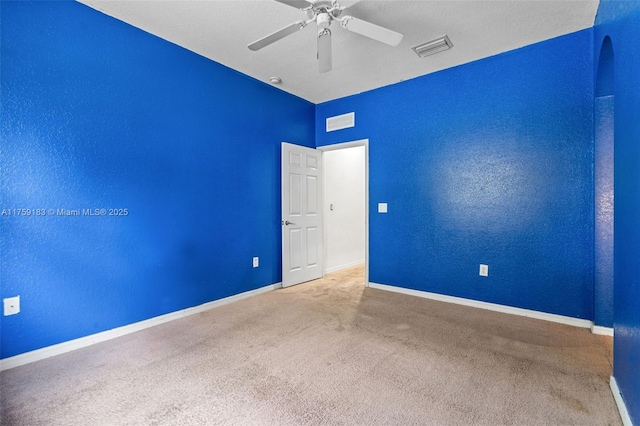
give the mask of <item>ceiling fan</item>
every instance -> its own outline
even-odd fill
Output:
[[[248,45],[249,50],[257,51],[285,37],[305,28],[308,24],[315,22],[318,30],[317,43],[317,56],[320,73],[331,71],[332,63],[331,31],[329,27],[333,21],[337,21],[345,29],[395,47],[401,42],[403,35],[399,33],[366,21],[348,15],[342,16],[346,7],[340,6],[337,0],[275,0],[281,3],[300,9],[306,13],[308,19],[297,21]]]

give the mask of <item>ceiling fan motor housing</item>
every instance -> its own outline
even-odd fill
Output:
[[[336,18],[342,13],[342,9],[336,0],[320,0],[318,1],[308,1],[313,5],[309,8],[305,9],[307,13],[308,19],[312,19],[317,18],[320,14],[327,13],[331,15],[331,18]]]
[[[331,8],[337,5],[337,0],[319,0],[317,1],[311,1],[309,2],[313,4],[313,8],[317,10],[321,9],[325,9]]]

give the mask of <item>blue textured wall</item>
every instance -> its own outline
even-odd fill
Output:
[[[615,115],[614,167],[615,207],[614,223],[614,375],[632,420],[635,424],[640,424],[640,264],[639,260],[640,246],[640,65],[640,50],[637,43],[640,38],[640,3],[636,1],[618,1],[602,0],[598,11],[594,33],[594,55],[597,59],[603,41],[607,35],[611,39],[614,55]]]
[[[587,319],[593,319],[593,81],[591,29],[583,31],[377,90],[318,105],[316,111],[316,139],[318,146],[364,138],[370,138],[370,281]],[[324,118],[355,110],[357,127],[325,134]],[[489,264],[489,277],[478,277],[479,263]],[[388,214],[377,214],[377,202],[388,202]]]
[[[0,209],[66,209],[127,208],[128,216],[70,217],[54,215],[21,217],[6,214],[0,217],[1,297],[21,295],[22,313],[1,318],[1,354],[3,358],[196,305],[280,281],[280,142],[314,146],[314,105],[238,73],[75,2],[1,2],[2,123],[0,128],[2,179]],[[260,256],[260,268],[252,269],[251,257]]]

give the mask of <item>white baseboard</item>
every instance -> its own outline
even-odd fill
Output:
[[[520,308],[463,298],[422,291],[381,284],[370,282],[368,287],[389,291],[440,301],[505,313],[539,319],[584,328],[591,328],[593,324],[592,321],[583,319],[536,311]]]
[[[623,399],[614,376],[610,376],[610,387],[614,398],[616,403],[624,426],[633,426],[631,419]]]
[[[276,283],[259,288],[193,307],[173,312],[131,324],[72,340],[50,346],[0,360],[0,371],[6,370],[68,352],[119,337],[174,320],[205,311],[274,290],[282,287],[282,283]]]
[[[613,337],[614,333],[614,329],[613,328],[594,325],[592,325],[591,328],[591,332],[594,334],[609,336]]]
[[[323,273],[327,274],[335,272],[352,267],[359,265],[361,265],[365,263],[365,259],[360,259],[362,260],[359,260],[331,268],[327,268]]]

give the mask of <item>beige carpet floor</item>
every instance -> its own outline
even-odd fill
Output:
[[[1,425],[436,425],[621,425],[608,382],[611,371],[611,338],[591,334],[589,330],[402,295],[364,287],[362,268],[352,268],[313,282],[271,292],[76,351],[6,371],[1,374]]]

